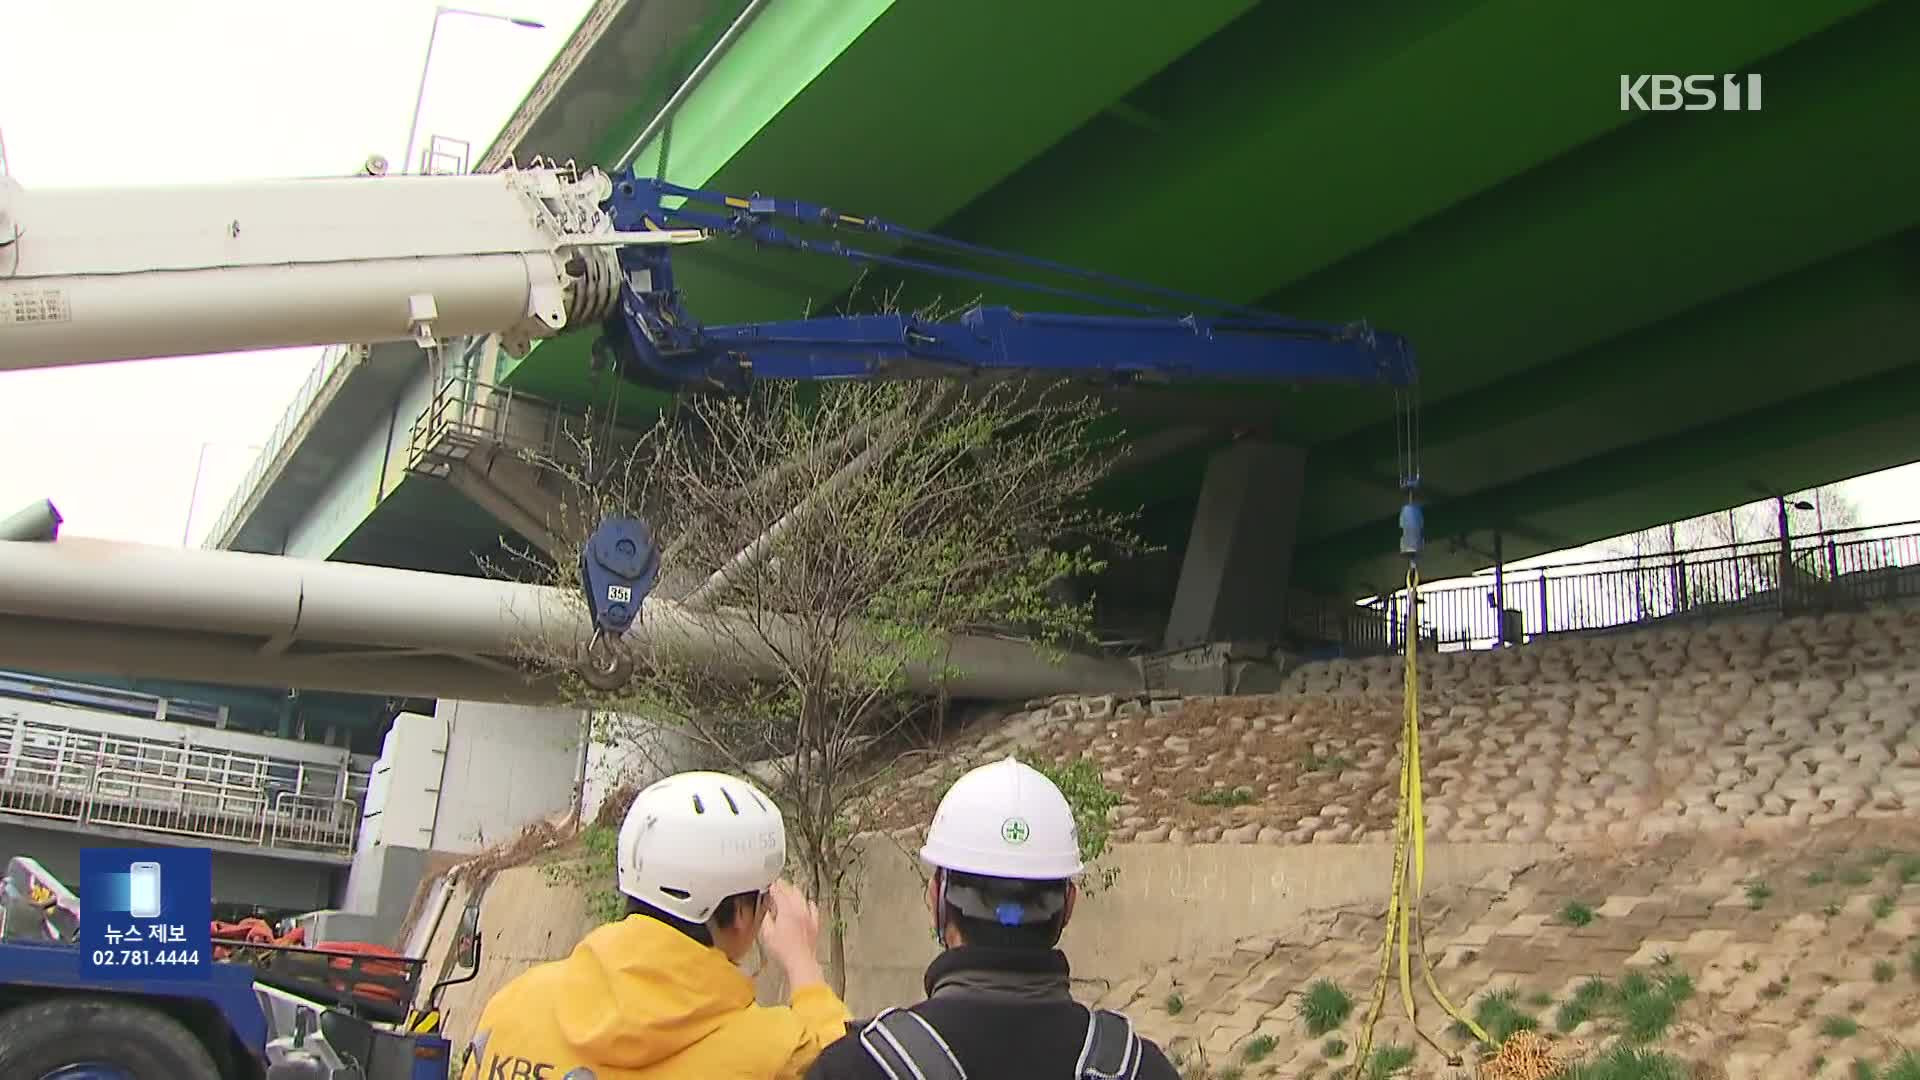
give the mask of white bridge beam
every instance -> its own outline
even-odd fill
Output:
[[[0,541],[0,664],[60,672],[174,678],[221,683],[533,703],[555,701],[555,687],[525,674],[519,657],[577,655],[592,632],[582,603],[552,587],[360,565],[221,551],[191,550],[75,538],[46,543]],[[1129,661],[1078,655],[1051,664],[1022,642],[986,637],[960,637],[950,641],[948,692],[960,698],[1022,699],[1058,693],[1127,690],[1141,685]],[[770,653],[742,614],[693,614],[667,600],[649,599],[629,635],[630,644],[676,639],[695,656],[746,677],[773,673]],[[917,664],[907,673],[912,686],[933,690],[935,672]],[[774,617],[774,634],[793,638],[799,629]]]

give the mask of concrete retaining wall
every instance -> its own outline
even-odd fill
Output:
[[[1078,980],[1091,995],[1156,965],[1231,948],[1239,938],[1280,933],[1312,911],[1385,898],[1391,875],[1391,847],[1384,845],[1273,847],[1150,844],[1119,846],[1110,860],[1121,871],[1113,887],[1085,900],[1064,940]],[[922,878],[913,859],[884,838],[870,843],[863,870],[864,891],[849,934],[849,1004],[858,1014],[921,998],[921,974],[935,952]],[[479,977],[446,993],[448,1038],[463,1046],[485,1001],[501,985],[533,964],[564,956],[593,925],[578,891],[552,885],[537,866],[502,871],[486,890],[482,906],[483,960]],[[1428,850],[1428,885],[1435,888],[1475,882],[1492,870],[1518,868],[1552,853],[1544,844],[1435,845]],[[453,898],[429,951],[429,973],[440,970],[453,945],[455,927],[468,893],[462,887]],[[763,1000],[778,1000],[781,982],[754,959],[748,967],[759,975]]]
[[[1108,861],[1120,871],[1113,887],[1083,900],[1063,940],[1078,982],[1104,985],[1130,978],[1149,966],[1230,949],[1240,938],[1276,934],[1311,911],[1376,900],[1383,904],[1391,884],[1392,846],[1368,844],[1265,847],[1219,844],[1130,844],[1117,847]],[[869,849],[863,875],[863,895],[849,935],[849,1004],[857,1013],[920,999],[923,970],[936,954],[923,879],[914,861],[893,844],[880,840]],[[1428,849],[1427,884],[1434,888],[1475,882],[1492,870],[1517,868],[1552,853],[1550,845],[1503,844],[1434,844]]]

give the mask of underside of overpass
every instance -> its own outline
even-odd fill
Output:
[[[1901,132],[1905,103],[1920,101],[1920,6],[1883,0],[1764,5],[1713,0],[1677,6],[1648,0],[1571,7],[1502,0],[1320,5],[1204,0],[1175,5],[1110,0],[1092,23],[1081,6],[923,0],[764,0],[660,124],[651,123],[747,6],[736,0],[606,0],[595,7],[486,159],[540,155],[615,166],[632,147],[634,168],[682,184],[806,199],[981,243],[1317,320],[1363,319],[1408,336],[1419,352],[1430,577],[1486,565],[1496,531],[1510,560],[1920,458],[1911,418],[1920,404],[1920,146]],[[1294,502],[1293,582],[1322,593],[1358,595],[1397,584],[1395,441],[1390,398],[1364,389],[1264,387],[1137,390],[1120,399],[1122,420],[1136,436],[1200,427],[1206,434],[1117,480],[1107,496],[1145,509],[1144,524],[1177,560],[1188,543],[1207,465],[1234,438],[1274,443],[1305,459]],[[853,263],[711,243],[675,256],[689,309],[709,323],[775,319],[855,305]],[[1762,111],[1624,112],[1618,77],[1656,72],[1763,74]],[[545,344],[494,375],[516,391],[579,407],[596,398],[585,332]],[[335,557],[418,566],[434,533],[418,518],[375,525],[391,500],[385,489]],[[973,299],[949,286],[868,275],[862,294],[903,284],[908,299]],[[980,297],[1037,310],[1072,306],[989,290]],[[640,413],[664,399],[629,387],[622,404]]]

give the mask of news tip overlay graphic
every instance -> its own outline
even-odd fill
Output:
[[[83,848],[81,852],[81,963],[84,974],[106,980],[202,979],[211,974],[211,852],[203,848]]]

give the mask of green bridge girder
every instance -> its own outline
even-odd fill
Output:
[[[1469,568],[1482,558],[1446,542],[1501,531],[1512,559],[1920,457],[1913,417],[1919,404],[1920,144],[1904,133],[1905,105],[1920,101],[1920,5],[1862,0],[1554,5],[1507,0],[1317,5],[1239,0],[1108,0],[1091,20],[1084,5],[993,0],[772,0],[635,163],[679,183],[808,199],[1004,248],[1320,319],[1362,318],[1410,336],[1421,354],[1423,439],[1434,574]],[[1398,505],[1389,399],[1367,390],[1266,388],[1167,392],[1229,421],[1312,447],[1296,574],[1308,586],[1363,592],[1396,579],[1392,517]],[[843,305],[856,268],[833,258],[740,250],[719,241],[676,256],[690,309],[711,323],[788,317]],[[1767,92],[1760,112],[1623,113],[1617,98],[1621,73],[1762,72]],[[593,160],[610,167],[741,5],[713,2],[691,25],[670,66],[630,75],[633,104],[595,136]],[[531,393],[584,404],[590,392],[585,333],[543,345],[504,376]],[[1112,498],[1168,509],[1192,500],[1209,445],[1142,467],[1116,484]],[[567,150],[529,141],[518,155]]]

